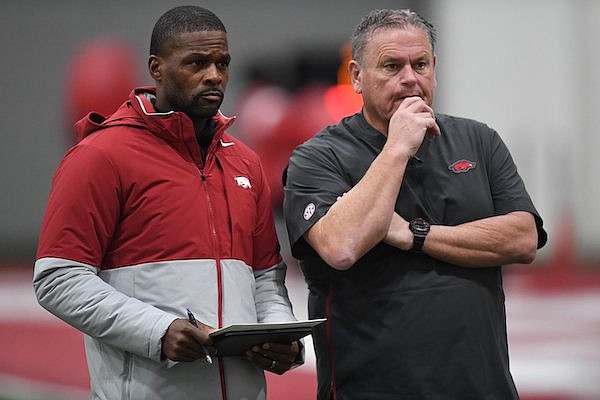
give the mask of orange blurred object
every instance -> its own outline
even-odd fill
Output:
[[[340,50],[341,61],[338,71],[338,82],[334,85],[310,82],[293,94],[289,94],[283,89],[274,85],[258,84],[250,88],[243,97],[237,108],[237,126],[249,145],[255,149],[262,161],[272,193],[272,204],[275,209],[281,207],[283,198],[282,181],[282,174],[294,149],[328,125],[337,123],[343,118],[360,111],[363,104],[361,95],[355,93],[351,84],[347,66],[351,58],[350,43],[345,43]]]
[[[324,95],[324,104],[329,115],[336,121],[338,121],[347,116],[352,115],[361,110],[363,103],[362,96],[356,93],[351,84],[338,84],[327,89]]]

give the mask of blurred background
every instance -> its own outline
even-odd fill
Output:
[[[595,22],[600,14],[600,2],[592,0],[415,0],[411,1],[307,0],[256,0],[249,2],[207,0],[197,4],[213,10],[226,24],[232,57],[231,76],[222,112],[239,117],[231,132],[243,139],[262,156],[273,191],[273,204],[284,254],[289,265],[288,284],[298,318],[306,318],[306,287],[287,246],[287,235],[280,219],[281,173],[293,148],[324,126],[359,110],[361,101],[348,91],[343,67],[348,56],[346,44],[353,29],[363,15],[373,8],[412,8],[432,22],[438,30],[436,111],[482,120],[499,132],[509,147],[549,233],[549,241],[532,266],[509,266],[504,270],[512,371],[523,400],[583,400],[600,399],[600,208],[596,203],[600,195],[600,179],[595,178],[600,159],[594,155],[599,147],[600,105],[600,26]],[[0,15],[0,47],[5,52],[0,67],[0,88],[6,93],[0,100],[0,192],[0,390],[0,399],[75,399],[90,398],[81,334],[40,309],[32,295],[31,276],[38,235],[53,172],[73,140],[72,123],[92,109],[109,115],[126,97],[133,86],[152,85],[146,67],[151,30],[157,18],[169,8],[186,3],[171,1],[81,1],[3,0]],[[308,364],[282,377],[269,375],[270,399],[314,399],[314,361],[309,342]]]

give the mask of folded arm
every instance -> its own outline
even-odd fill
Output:
[[[386,142],[382,150],[372,163],[360,181],[331,206],[327,213],[304,234],[304,238],[323,260],[335,269],[344,270],[349,269],[360,258],[385,238],[391,223],[395,205],[402,182],[408,161],[416,153],[426,134],[432,137],[439,136],[440,130],[435,121],[433,110],[419,98],[407,98],[398,108],[390,119]]]
[[[517,263],[530,264],[535,258],[538,241],[538,235],[535,220],[531,213],[523,211],[516,211],[503,215],[490,217],[454,226],[432,225],[423,247],[423,252],[432,257],[458,266],[474,268],[479,267],[489,267]],[[404,250],[411,250],[413,237],[408,227],[408,223],[396,213],[384,242]]]

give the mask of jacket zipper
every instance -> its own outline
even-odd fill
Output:
[[[220,261],[218,241],[218,236],[216,230],[214,218],[214,213],[208,189],[207,179],[203,168],[200,169],[201,178],[205,191],[206,201],[209,217],[209,224],[211,232],[213,246],[213,250],[215,254],[215,259],[217,274],[218,314],[217,312],[218,320],[218,328],[222,328],[223,324],[222,311],[222,273]],[[227,400],[227,395],[225,375],[224,366],[221,358],[218,362],[219,368],[220,380],[223,400]]]
[[[206,179],[207,179],[203,169],[200,172],[205,191],[207,205],[209,217],[209,224],[212,238],[213,250],[215,253],[215,259],[217,271],[218,289],[218,328],[223,328],[222,311],[222,274],[219,254],[218,237],[216,230],[214,218],[214,212],[208,190],[208,185]]]

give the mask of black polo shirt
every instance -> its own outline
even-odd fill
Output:
[[[501,267],[476,269],[462,268],[419,254],[403,251],[381,242],[347,271],[338,271],[328,266],[301,237],[342,194],[350,190],[363,176],[384,145],[386,138],[367,123],[361,112],[326,129],[295,150],[290,159],[285,187],[284,212],[293,256],[298,258],[309,288],[309,317],[328,317],[328,325],[314,335],[317,364],[319,399],[329,399],[330,390],[335,390],[337,399],[518,399],[509,370]],[[546,239],[541,220],[525,188],[507,148],[496,132],[480,122],[438,114],[436,118],[443,135],[432,140],[425,139],[416,156],[408,165],[396,204],[395,211],[407,220],[422,216],[433,224],[453,225],[514,211],[527,211],[534,214],[538,228],[538,247],[544,246]]]

